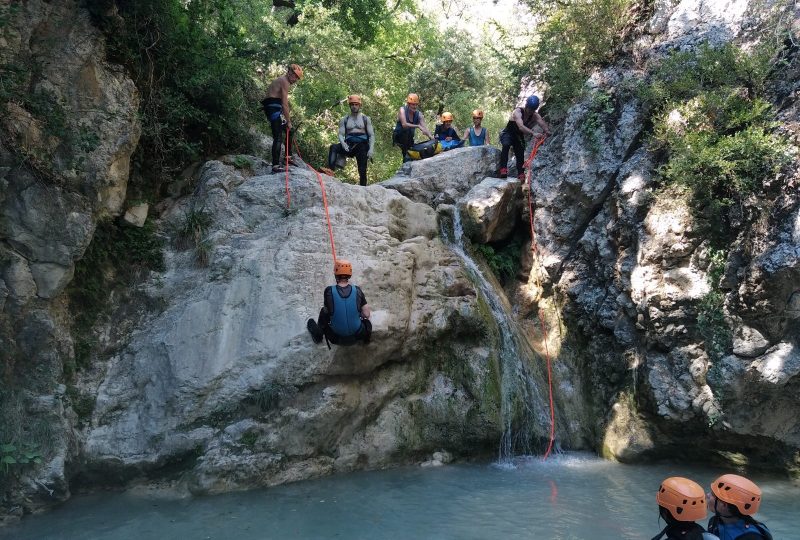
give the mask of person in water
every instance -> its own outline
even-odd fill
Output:
[[[359,183],[363,186],[367,185],[367,160],[373,157],[375,140],[373,126],[370,118],[361,112],[362,100],[359,95],[349,95],[347,100],[351,113],[340,120],[338,134],[339,143],[330,147],[328,165],[332,169],[338,166],[338,156],[356,157],[359,176]]]
[[[436,125],[434,133],[434,138],[439,141],[442,145],[443,150],[453,149],[463,145],[463,142],[459,136],[456,129],[452,126],[454,118],[453,114],[449,112],[443,112],[441,116],[441,124]]]
[[[341,259],[334,262],[334,273],[336,285],[327,287],[324,292],[324,305],[320,311],[318,320],[308,319],[307,327],[315,343],[320,343],[324,337],[328,342],[340,345],[350,345],[360,341],[365,345],[369,343],[371,337],[372,327],[370,320],[371,310],[360,287],[349,283],[352,276],[352,265],[349,261]]]
[[[537,111],[540,103],[539,99],[536,95],[527,97],[524,107],[518,107],[514,109],[505,128],[500,132],[501,151],[499,177],[506,178],[508,173],[508,165],[509,151],[513,147],[516,160],[517,176],[519,180],[524,182],[525,178],[524,163],[524,135],[536,136],[536,133],[532,129],[534,125],[538,125],[547,137],[550,133],[549,126],[541,117]]]
[[[480,146],[488,144],[491,144],[487,129],[482,127],[482,121],[484,117],[483,110],[477,109],[472,112],[473,126],[466,129],[463,135],[463,139],[468,141],[470,146]]]
[[[398,109],[397,122],[393,132],[393,143],[401,148],[404,163],[409,160],[408,153],[408,149],[414,146],[414,138],[415,130],[418,129],[431,140],[433,138],[425,123],[424,117],[418,109],[420,99],[416,93],[411,93],[407,95],[406,105]]]
[[[666,523],[666,527],[651,540],[659,540],[663,538],[670,540],[719,540],[716,536],[707,533],[703,527],[695,522],[706,517],[706,498],[703,488],[695,482],[689,479],[681,477],[669,477],[662,482],[656,495],[656,499],[659,509],[659,515]]]
[[[759,509],[761,501],[761,491],[756,484],[744,477],[733,474],[728,474],[718,477],[711,485],[711,491],[708,495],[708,510],[714,513],[708,523],[708,530],[716,535],[722,540],[771,540],[772,536],[767,527],[762,523],[757,521],[752,517]]]
[[[272,172],[284,172],[284,167],[279,164],[282,144],[286,145],[286,155],[291,156],[292,125],[288,97],[291,86],[303,78],[303,70],[298,64],[291,64],[286,74],[275,79],[268,85],[267,96],[262,102],[264,111],[269,121],[273,137],[272,152]],[[293,165],[296,164],[290,159],[288,164]]]

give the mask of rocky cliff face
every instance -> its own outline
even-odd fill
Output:
[[[751,3],[655,2],[655,12],[640,38],[629,49],[631,61],[596,73],[587,84],[614,97],[614,120],[602,134],[600,151],[593,151],[580,127],[590,114],[590,100],[572,108],[559,132],[540,150],[533,173],[538,256],[535,261],[542,269],[545,306],[556,305],[570,332],[561,344],[561,357],[568,379],[581,380],[599,448],[605,455],[628,461],[648,456],[691,455],[695,460],[717,456],[768,466],[796,466],[799,428],[797,420],[799,386],[797,297],[800,292],[797,233],[799,203],[796,169],[772,181],[771,192],[779,194],[775,200],[761,201],[763,213],[753,227],[745,227],[730,247],[721,282],[712,282],[710,250],[683,192],[659,187],[654,180],[654,158],[642,133],[644,116],[635,96],[625,90],[642,77],[642,67],[671,49],[689,50],[703,41],[751,43],[766,34],[763,25],[780,5],[772,5],[757,13]],[[699,301],[716,286],[725,294],[723,320],[733,334],[733,355],[712,362],[709,343],[698,325]],[[774,95],[784,128],[795,141],[796,109],[790,103],[797,90],[796,67]],[[531,285],[519,286],[516,297],[522,319],[534,318],[536,306],[527,301]]]
[[[632,88],[650,63],[670,50],[735,39],[745,43],[764,35],[763,24],[779,3],[657,1],[620,64],[597,72],[587,84],[613,97],[613,119],[604,126],[601,151],[592,148],[582,127],[592,110],[589,99],[573,107],[533,163],[534,251],[524,248],[522,271],[490,302],[465,263],[447,244],[456,207],[473,242],[501,242],[530,229],[528,203],[518,181],[495,179],[497,149],[461,149],[405,166],[393,179],[365,189],[325,179],[338,256],[353,260],[355,276],[375,311],[373,344],[329,350],[310,341],[304,321],[317,315],[333,264],[317,176],[293,167],[289,208],[281,175],[269,175],[261,160],[239,156],[208,162],[198,174],[194,195],[160,205],[159,231],[166,241],[166,270],[143,277],[125,302],[110,297],[110,322],[96,325],[93,364],[70,381],[79,393],[67,396],[62,369],[75,355],[64,291],[101,215],[118,215],[124,208],[128,161],[138,138],[136,90],[118,69],[104,62],[103,42],[76,3],[25,2],[1,30],[3,65],[36,65],[36,70],[21,70],[25,98],[15,99],[2,116],[4,138],[0,142],[0,344],[6,376],[18,390],[3,405],[10,419],[50,441],[43,465],[26,470],[4,494],[3,509],[16,515],[69,496],[70,482],[122,485],[138,478],[169,479],[197,494],[268,485],[335,472],[424,460],[439,449],[464,456],[493,453],[510,429],[539,444],[550,429],[544,360],[531,350],[553,357],[557,440],[565,448],[595,448],[608,457],[629,461],[684,454],[699,460],[714,456],[776,467],[793,467],[800,441],[797,419],[800,364],[800,204],[796,174],[780,175],[760,218],[731,244],[720,283],[710,283],[711,253],[683,193],[656,185],[655,157],[643,133],[645,115]],[[698,303],[714,286],[725,292],[723,319],[733,334],[732,354],[713,361],[697,322]],[[797,146],[796,62],[773,95],[784,128]],[[514,314],[527,339],[514,337],[520,361],[509,365],[500,353],[508,343],[494,305]],[[58,126],[40,113],[46,104],[60,111]],[[199,232],[196,245],[181,236],[181,229]]]
[[[139,99],[135,87],[119,68],[106,63],[104,41],[77,2],[31,1],[0,4],[0,63],[3,73],[2,89],[5,106],[0,116],[0,289],[0,354],[5,386],[0,394],[3,414],[2,442],[8,442],[24,431],[26,440],[48,441],[45,462],[37,478],[27,478],[25,487],[13,489],[11,507],[31,494],[48,494],[45,499],[59,499],[69,494],[64,464],[72,458],[74,447],[63,384],[63,367],[74,354],[67,324],[69,314],[64,307],[63,292],[73,275],[74,261],[80,258],[91,240],[98,216],[120,213],[125,197],[130,157],[138,142],[140,129],[136,114]]]

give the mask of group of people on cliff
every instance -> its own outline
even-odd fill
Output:
[[[348,345],[356,342],[369,343],[371,334],[370,309],[362,290],[349,282],[352,277],[352,263],[343,259],[334,261],[335,284],[324,290],[324,304],[317,319],[308,319],[307,328],[316,344],[324,339],[329,343]],[[416,93],[410,93],[398,111],[396,124],[393,133],[393,143],[401,149],[404,162],[414,157],[418,159],[424,156],[413,140],[417,129],[427,136],[436,150],[457,148],[467,142],[472,146],[490,145],[491,139],[487,129],[482,126],[484,112],[479,108],[472,112],[472,126],[466,129],[461,136],[453,126],[454,114],[443,111],[432,135],[419,108],[420,98]],[[286,168],[295,164],[291,157],[292,149],[292,126],[288,95],[292,86],[304,77],[303,69],[298,64],[291,64],[285,74],[272,80],[267,87],[267,94],[262,104],[273,134],[272,155],[272,172],[285,172]],[[363,101],[359,95],[351,95],[346,99],[351,112],[339,121],[338,142],[330,147],[328,162],[330,168],[343,167],[345,158],[352,157],[356,159],[360,185],[367,186],[367,163],[374,155],[375,133],[371,118],[362,112]],[[539,125],[545,137],[550,134],[550,128],[538,113],[540,102],[538,96],[529,96],[523,106],[514,109],[499,137],[502,146],[498,176],[507,178],[510,149],[514,149],[518,179],[525,182],[524,159],[525,135],[535,136],[533,128]],[[280,164],[281,148],[285,146],[286,163]]]
[[[426,157],[416,149],[415,136],[417,129],[431,141],[432,153],[457,148],[468,142],[471,147],[491,144],[491,139],[487,129],[482,126],[484,112],[480,109],[472,110],[472,125],[460,135],[454,125],[454,115],[450,112],[442,112],[439,123],[431,133],[419,108],[420,98],[417,93],[409,93],[403,106],[399,108],[393,133],[393,143],[400,148],[404,162],[414,158]],[[339,121],[338,142],[329,148],[328,167],[332,169],[343,166],[347,157],[356,158],[360,185],[367,186],[367,161],[374,156],[375,134],[371,118],[362,112],[363,102],[361,96],[353,94],[346,98],[351,112]],[[273,133],[272,158],[272,172],[283,172],[285,166],[295,165],[291,157],[292,137],[292,127],[288,96],[291,86],[303,78],[303,70],[298,64],[291,64],[286,74],[273,80],[267,88],[267,96],[262,103]],[[510,150],[514,150],[518,179],[525,180],[524,163],[525,135],[535,136],[534,127],[538,126],[544,136],[550,135],[550,128],[538,113],[540,102],[538,96],[532,95],[525,100],[524,105],[513,110],[504,129],[498,134],[501,148],[499,178],[507,178]],[[281,147],[285,145],[287,163],[280,164]]]
[[[744,477],[734,474],[725,474],[714,480],[710,486],[710,492],[706,493],[700,485],[690,479],[682,477],[671,477],[664,480],[657,491],[656,498],[659,510],[659,515],[667,525],[651,540],[660,540],[664,537],[668,540],[772,540],[772,535],[765,524],[754,519],[753,515],[757,513],[760,507],[762,493],[756,484]],[[708,511],[713,513],[705,529],[696,522],[706,517]]]

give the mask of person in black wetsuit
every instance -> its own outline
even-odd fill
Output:
[[[499,178],[507,178],[509,151],[513,147],[516,160],[517,175],[520,181],[524,181],[525,177],[524,168],[524,135],[536,135],[532,128],[534,124],[539,126],[547,137],[551,133],[548,125],[537,112],[540,103],[538,96],[530,96],[526,99],[525,106],[515,108],[506,126],[500,133],[500,141],[502,145],[499,174]]]
[[[268,118],[273,136],[272,153],[272,172],[283,172],[284,168],[279,163],[282,144],[286,143],[286,155],[291,156],[292,125],[288,100],[288,94],[291,86],[303,78],[303,70],[298,64],[291,64],[286,74],[275,79],[270,83],[267,92],[267,96],[262,102],[263,109]],[[284,129],[289,133],[288,142]],[[290,159],[289,164],[294,166],[294,162]]]
[[[704,491],[700,485],[689,479],[681,477],[671,477],[664,480],[659,488],[656,497],[659,509],[659,515],[666,523],[665,528],[651,540],[660,540],[664,537],[668,540],[720,540],[715,536],[706,532],[704,528],[695,522],[706,517],[706,501]]]

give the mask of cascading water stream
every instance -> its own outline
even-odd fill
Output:
[[[501,398],[501,418],[504,428],[499,449],[499,463],[510,464],[514,455],[523,454],[532,454],[531,441],[542,437],[549,425],[549,419],[545,413],[545,405],[535,380],[532,376],[527,364],[527,359],[537,356],[521,336],[516,324],[508,313],[504,303],[494,287],[484,275],[480,268],[464,248],[463,227],[459,210],[456,204],[453,214],[453,242],[448,242],[449,236],[443,231],[442,235],[449,247],[463,262],[468,274],[488,305],[496,322],[500,339],[499,359]]]

